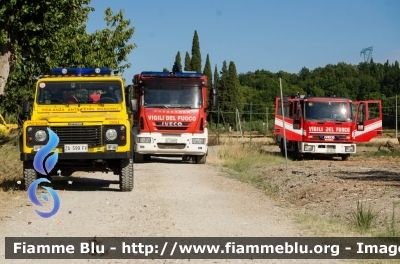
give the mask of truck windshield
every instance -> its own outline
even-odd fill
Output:
[[[61,104],[71,104],[84,103],[91,104],[95,103],[106,104],[114,104],[121,103],[123,99],[121,90],[122,84],[117,81],[85,81],[75,82],[76,81],[49,82],[43,81],[38,83],[38,91],[36,97],[36,101],[38,105]]]
[[[305,120],[314,120],[333,121],[350,122],[353,120],[352,113],[352,106],[350,102],[320,102],[304,101],[305,107]]]
[[[147,107],[160,108],[202,108],[202,97],[201,88],[194,86],[185,86],[181,87],[171,86],[159,86],[155,87],[145,87],[143,97],[143,106]]]

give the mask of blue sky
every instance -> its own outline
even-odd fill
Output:
[[[105,1],[101,0],[92,0],[90,5],[96,9],[90,13],[87,28],[89,33],[106,27],[104,20],[104,10],[109,6],[115,14],[122,8],[126,19],[130,19],[131,25],[136,29],[130,41],[138,46],[128,56],[131,67],[124,72],[123,76],[129,84],[134,74],[144,71],[161,71],[165,67],[171,69],[178,51],[180,51],[183,66],[186,52],[191,53],[194,31],[197,30],[199,38],[203,70],[207,54],[209,54],[213,73],[215,66],[221,71],[223,61],[234,62],[239,74],[263,69],[273,72],[284,71],[297,74],[303,66],[312,69],[342,62],[357,65],[365,59],[359,55],[362,49],[373,46],[373,60],[380,63],[400,61],[400,1],[396,0],[248,0],[204,0],[200,1],[178,0],[150,0],[146,1],[126,0]]]

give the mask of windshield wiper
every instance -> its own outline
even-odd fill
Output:
[[[69,107],[69,103],[64,102],[63,100],[55,99],[50,99],[51,102],[56,102],[67,106],[68,107]]]
[[[176,106],[176,108],[188,108],[190,109],[194,108],[190,105],[182,105],[180,106]]]
[[[169,108],[169,105],[146,105],[146,107],[155,108]]]

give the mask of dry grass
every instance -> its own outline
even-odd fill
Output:
[[[266,179],[260,168],[267,166],[282,164],[285,164],[285,158],[265,152],[260,149],[266,143],[258,142],[242,142],[231,138],[230,140],[225,138],[224,142],[221,146],[210,148],[208,162],[212,164],[222,166],[229,170],[229,175],[243,182],[250,183],[272,195],[276,194],[279,190],[278,186],[273,185],[270,180]]]
[[[22,175],[22,163],[19,158],[20,154],[18,143],[18,136],[14,136],[10,137],[1,137],[0,140],[0,184],[3,188],[5,182],[11,182],[15,181],[22,180],[23,176]]]
[[[22,163],[19,158],[20,154],[18,143],[18,134],[13,135],[0,137],[0,203],[0,207],[5,208],[9,203],[10,199],[18,199],[21,195],[21,184],[17,184],[23,180],[22,169]]]

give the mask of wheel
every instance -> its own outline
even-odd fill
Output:
[[[133,160],[131,159],[123,159],[125,160],[121,160],[121,164],[120,181],[120,190],[124,192],[128,191],[132,191],[134,183],[133,184],[134,177],[133,164]]]
[[[350,155],[351,154],[343,154],[341,155],[342,161],[347,161],[349,159]]]
[[[24,161],[23,164],[23,166],[25,190],[28,190],[29,186],[37,179],[38,175],[38,174],[34,168],[33,163],[32,161]]]
[[[144,156],[143,154],[135,153],[134,154],[134,159],[135,163],[143,163],[144,161]]]
[[[144,157],[144,162],[151,162],[151,155],[147,154],[143,155]]]
[[[195,156],[195,163],[198,164],[205,164],[206,162],[206,154],[202,155],[199,155]]]
[[[299,161],[303,160],[303,156],[300,152],[298,146],[297,142],[296,144],[295,142],[295,149],[293,155],[293,160],[295,160]]]
[[[285,157],[285,152],[283,140],[281,140],[280,147],[280,151],[282,156]]]

